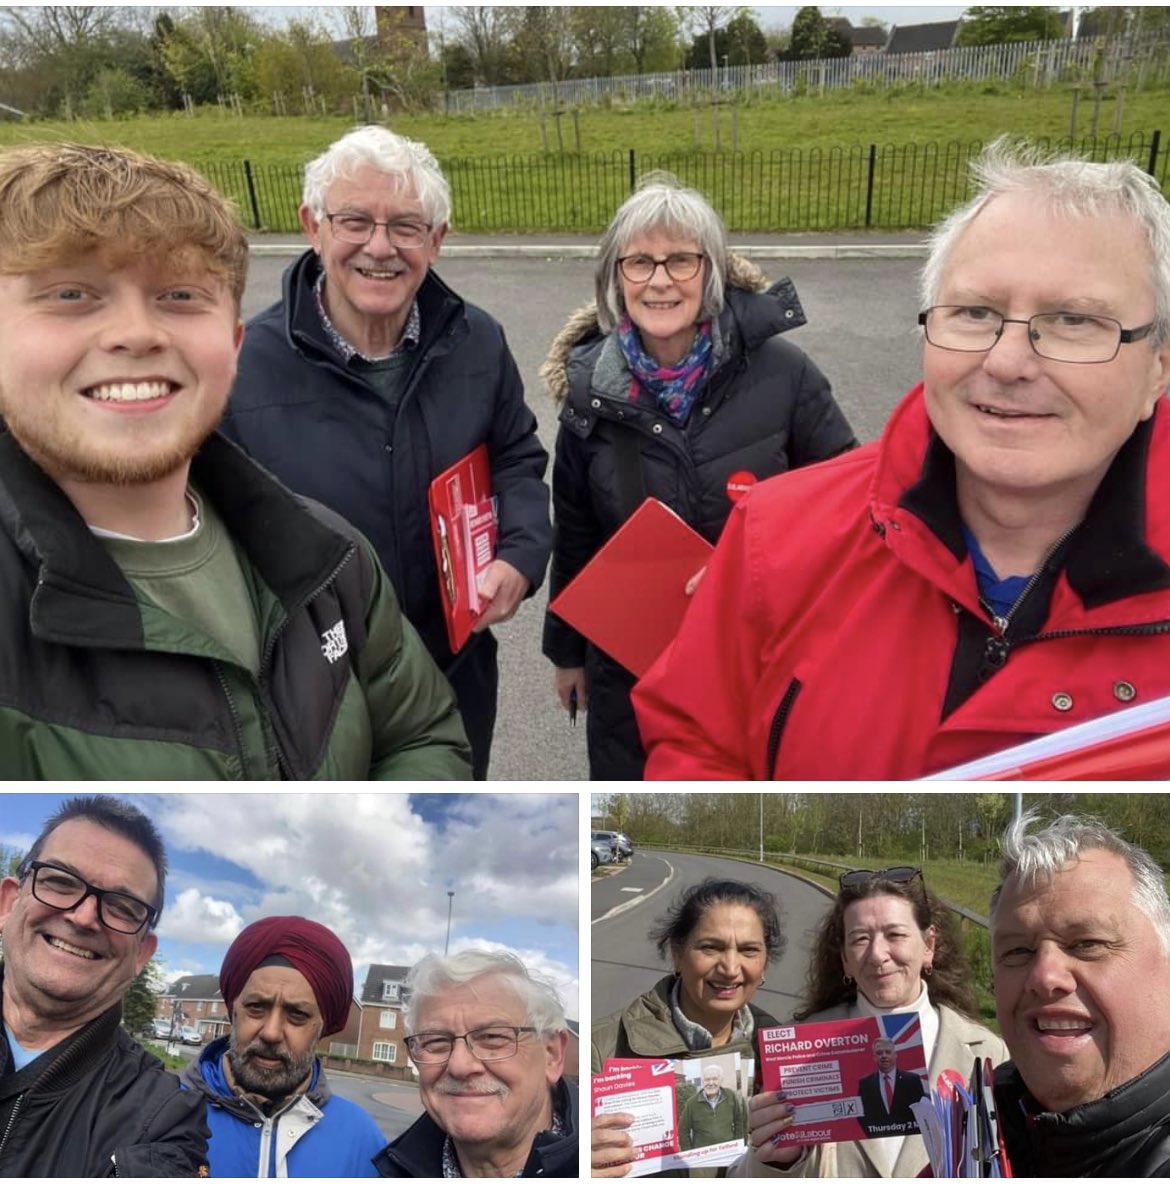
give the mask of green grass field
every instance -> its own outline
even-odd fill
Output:
[[[740,96],[718,108],[721,154],[714,155],[713,108],[659,100],[579,109],[580,154],[570,114],[561,117],[562,152],[544,153],[539,114],[527,108],[460,116],[395,116],[390,126],[429,145],[447,172],[454,196],[453,229],[472,232],[549,231],[599,232],[629,191],[629,150],[635,151],[637,174],[663,167],[707,194],[733,232],[823,230],[866,226],[867,145],[878,145],[870,225],[876,228],[923,227],[933,222],[965,196],[967,154],[973,144],[1005,132],[1056,141],[1069,134],[1071,91],[1066,87],[1028,90],[1006,83],[915,85],[788,97]],[[353,125],[349,118],[235,117],[213,110],[100,122],[0,123],[0,144],[64,140],[116,144],[186,161],[202,169],[236,202],[250,227],[296,233],[300,167]],[[1126,95],[1107,94],[1099,113],[1098,140],[1111,136],[1120,105],[1120,139],[1146,136],[1170,121],[1170,86]],[[1082,99],[1077,141],[1090,133],[1092,102]],[[552,117],[544,127],[550,146],[558,147]],[[255,182],[250,193],[242,172],[247,159]]]
[[[1003,82],[983,85],[901,86],[880,90],[860,89],[799,97],[741,97],[719,108],[722,149],[730,150],[733,107],[738,151],[769,151],[776,148],[983,139],[1005,132],[1048,138],[1068,136],[1072,94],[1067,86],[1035,91]],[[109,121],[0,123],[0,144],[69,139],[90,143],[114,143],[196,163],[246,157],[255,164],[301,164],[353,125],[350,117],[231,117],[214,108],[199,110],[193,118],[180,113]],[[711,107],[645,100],[637,105],[581,108],[577,113],[582,153],[625,151],[652,154],[714,149]],[[426,142],[441,160],[502,154],[537,154],[543,151],[539,114],[529,109],[509,109],[477,115],[398,115],[388,121],[395,130]],[[1125,95],[1120,133],[1147,132],[1166,124],[1170,90],[1163,87]],[[1109,91],[1100,111],[1098,135],[1112,133],[1117,96]],[[1082,96],[1077,136],[1089,134],[1092,103]],[[572,118],[560,119],[565,150],[575,151]],[[545,119],[550,146],[556,150],[555,120]]]

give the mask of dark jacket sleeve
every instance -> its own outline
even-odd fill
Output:
[[[805,356],[796,407],[794,411],[791,441],[791,467],[795,468],[822,461],[854,448],[859,444],[848,422],[833,395],[829,382],[812,360]]]
[[[555,525],[555,542],[550,573],[550,601],[558,595],[591,559],[603,543],[603,529],[593,507],[588,474],[588,451],[581,439],[562,425],[558,432],[554,453],[553,494]],[[543,654],[559,668],[579,668],[585,664],[586,641],[583,636],[550,611],[546,611],[542,646]]]
[[[202,1094],[182,1087],[174,1076],[167,1074],[158,1076],[156,1089],[142,1107],[146,1115],[138,1142],[115,1148],[108,1175],[123,1178],[185,1178],[206,1176],[208,1172],[207,1144],[210,1134],[206,1121],[206,1102]]]
[[[544,479],[549,456],[537,437],[537,420],[523,397],[523,384],[517,366],[500,329],[499,365],[489,448],[493,492],[498,497],[498,517],[497,558],[506,561],[527,577],[531,585],[529,595],[543,583],[553,540],[549,508],[549,491]]]

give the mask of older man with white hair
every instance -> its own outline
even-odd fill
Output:
[[[410,971],[406,983],[405,1025],[410,1033],[405,1040],[420,1077],[420,1094],[427,1113],[374,1159],[379,1172],[386,1177],[578,1177],[577,1091],[562,1075],[568,1034],[562,1005],[554,987],[529,971],[511,952],[470,950],[448,957],[428,954]]]
[[[1074,1177],[1161,1177],[1170,1175],[1170,908],[1163,871],[1147,854],[1095,820],[1064,815],[1036,833],[1027,832],[1035,817],[1030,815],[1014,823],[1003,839],[1002,883],[993,896],[991,925],[997,1017],[1013,1060],[996,1071],[996,1091],[1000,1121],[1015,1176]]]
[[[340,513],[371,541],[410,622],[452,685],[472,749],[474,778],[486,779],[497,706],[498,671],[492,626],[506,621],[542,582],[552,543],[548,490],[543,480],[548,455],[536,436],[536,419],[524,400],[522,380],[499,323],[449,288],[433,270],[451,218],[449,184],[426,146],[374,125],[348,132],[306,166],[299,218],[311,246],[284,274],[282,299],[248,323],[223,432],[290,487]],[[430,534],[427,491],[432,480],[481,444],[486,445],[498,519],[496,556],[480,578],[479,596],[487,604],[468,642],[454,655],[448,644],[440,581]]]
[[[732,1088],[724,1086],[724,1070],[718,1063],[709,1063],[702,1068],[700,1091],[689,1099],[680,1111],[679,1122],[680,1149],[687,1150],[738,1139],[746,1139],[748,1131],[748,1114],[745,1099]]]

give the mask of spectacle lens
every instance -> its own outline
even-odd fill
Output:
[[[27,868],[32,877],[31,891],[34,898],[45,905],[61,911],[74,910],[91,894],[97,899],[99,920],[108,928],[126,934],[135,934],[158,917],[154,907],[129,894],[98,888],[72,872],[48,863],[34,862]]]
[[[392,246],[406,248],[421,247],[425,242],[431,226],[411,221],[377,221],[365,214],[326,214],[337,240],[348,243],[364,245],[370,241],[378,227],[384,228]]]
[[[406,1043],[412,1058],[416,1063],[425,1064],[445,1063],[451,1057],[456,1041],[463,1040],[473,1057],[484,1062],[506,1059],[516,1054],[521,1034],[536,1032],[534,1027],[499,1026],[480,1029],[460,1035],[441,1032],[426,1032],[406,1037]]]
[[[693,279],[700,272],[705,257],[701,253],[681,252],[672,254],[661,259],[642,254],[635,254],[618,258],[618,266],[623,276],[632,283],[644,283],[650,280],[659,266],[663,266],[669,277],[676,282],[683,282]]]
[[[987,306],[934,306],[918,314],[918,323],[924,327],[927,340],[931,345],[948,351],[979,353],[993,350],[1008,324],[1026,325],[1030,345],[1038,356],[1056,362],[1088,364],[1111,362],[1117,355],[1121,345],[1139,341],[1150,334],[1153,323],[1131,329],[1124,329],[1120,322],[1108,316],[1069,311],[1037,314],[1027,319],[1010,319]]]

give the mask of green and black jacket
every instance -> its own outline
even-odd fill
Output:
[[[207,635],[140,598],[59,487],[23,452],[0,420],[0,779],[468,779],[470,754],[450,689],[405,618],[368,544],[341,518],[292,494],[217,433],[206,441],[192,464],[191,481],[218,512],[236,544],[253,592],[261,632],[261,669],[257,680]]]

